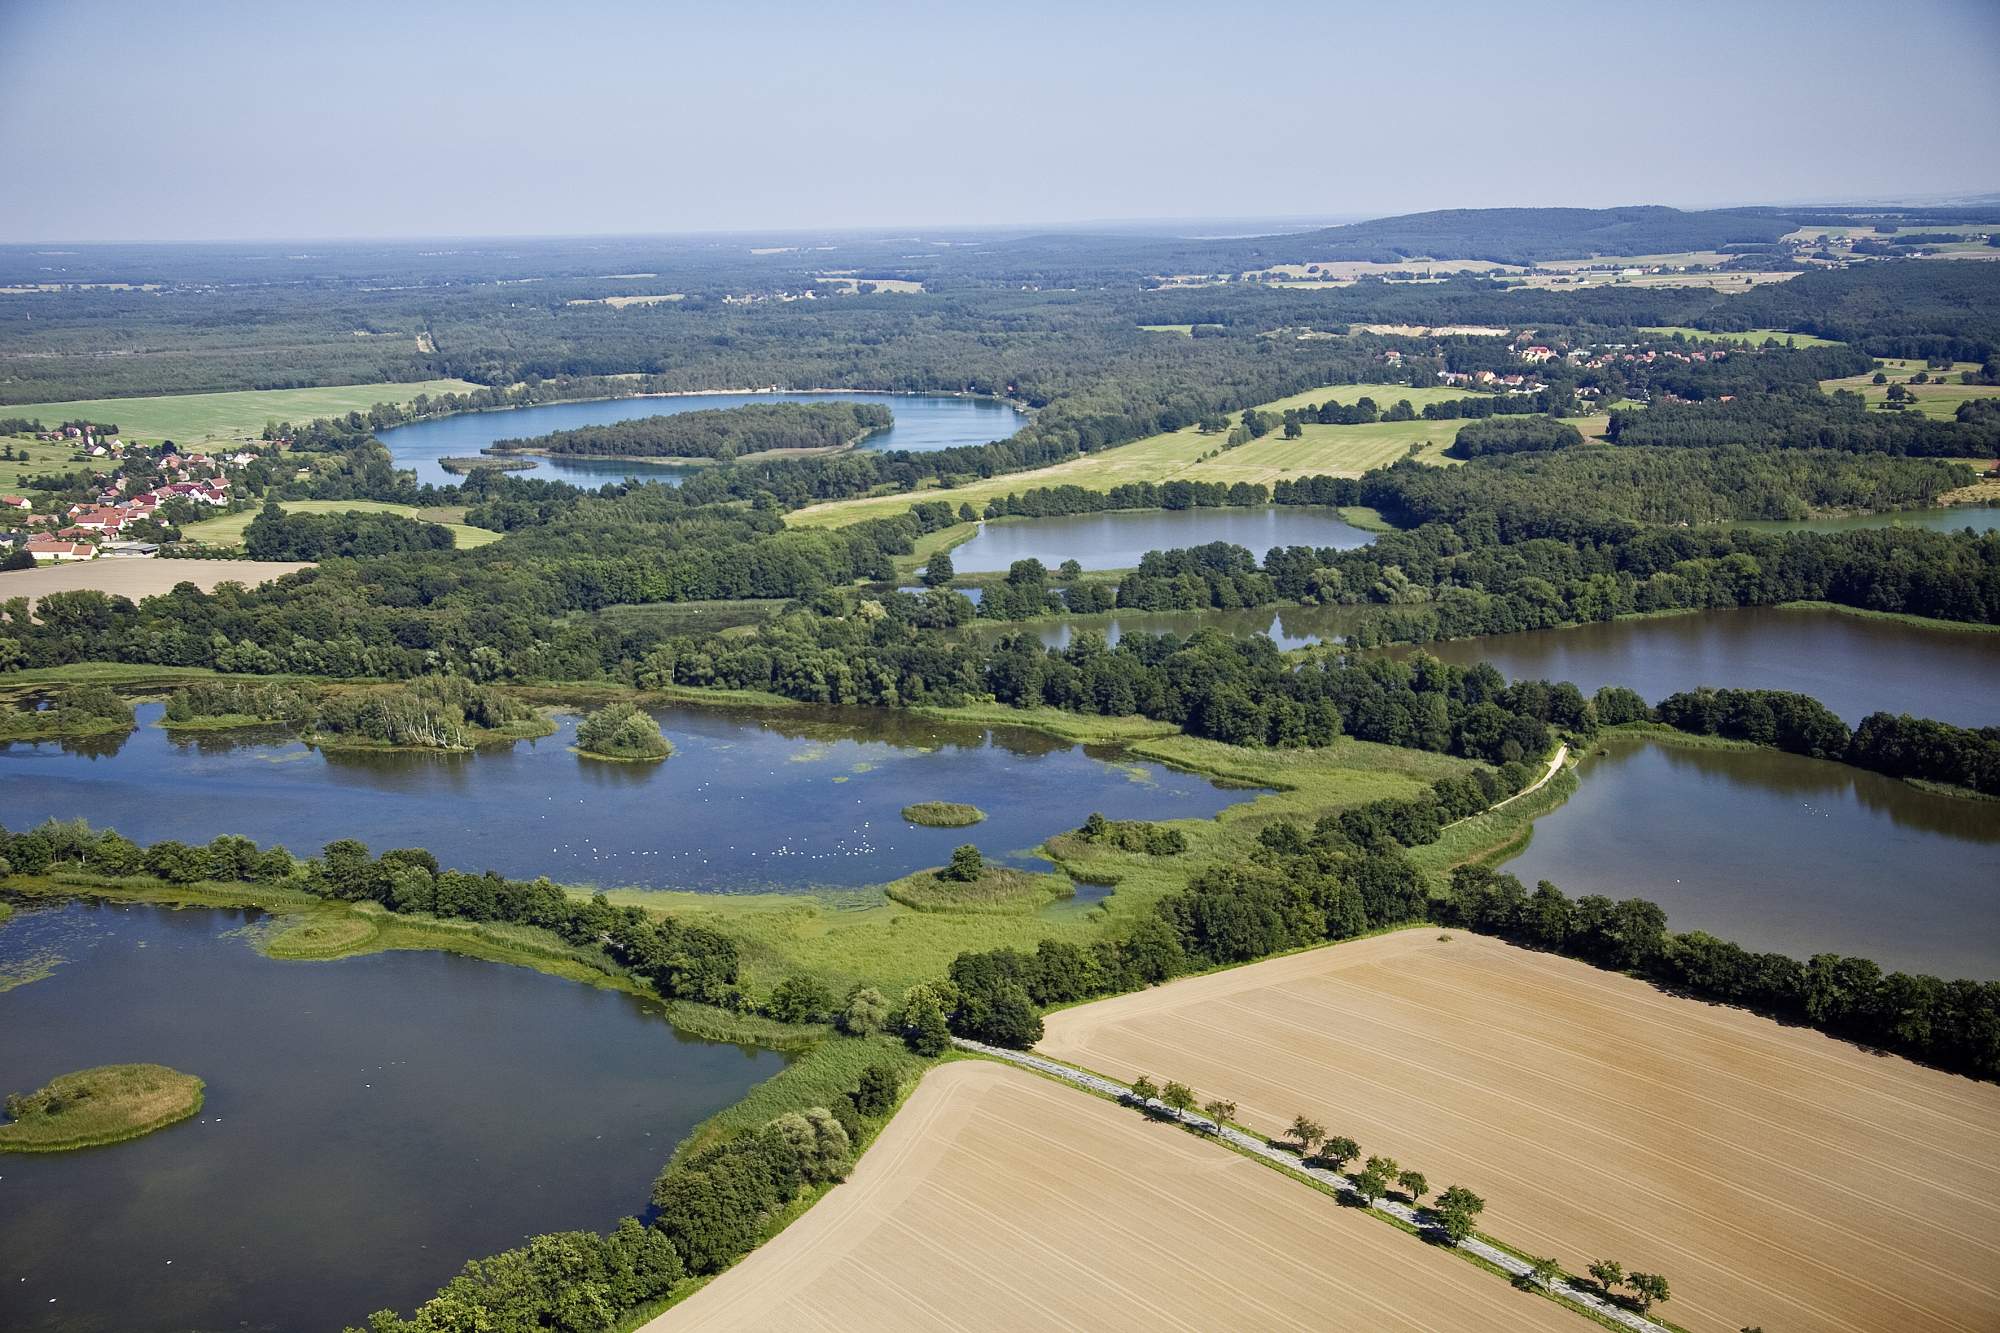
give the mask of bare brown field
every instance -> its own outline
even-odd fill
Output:
[[[135,600],[167,592],[181,582],[189,582],[208,592],[226,581],[254,586],[310,566],[309,562],[205,560],[176,560],[102,557],[92,560],[49,565],[35,569],[0,573],[0,600],[26,596],[32,603],[52,592],[93,589]]]
[[[1462,1183],[1488,1200],[1481,1229],[1518,1249],[1556,1257],[1573,1273],[1598,1257],[1670,1277],[1674,1299],[1661,1313],[1690,1329],[1976,1330],[2000,1328],[2000,1090],[1727,1008],[1667,995],[1640,981],[1475,936],[1422,929],[1357,941],[1184,981],[1050,1015],[1041,1052],[1126,1079],[1143,1072],[1238,1100],[1240,1122],[1277,1134],[1301,1111],[1441,1184]]]
[[[931,1071],[852,1175],[773,1241],[644,1329],[649,1333],[689,1330],[805,1330],[1172,1329],[1567,1330],[1582,1327],[1578,1316],[1233,1152],[1021,1070],[983,1062],[956,1062]]]

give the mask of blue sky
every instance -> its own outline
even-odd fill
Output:
[[[1230,4],[574,3],[120,3],[115,0],[0,0],[0,240],[181,239],[652,232],[1055,222],[1127,218],[1358,215],[1458,206],[1664,202],[1687,206],[2000,190],[2000,4],[1993,0],[1468,4],[1234,3]]]

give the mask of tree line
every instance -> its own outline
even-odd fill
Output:
[[[845,447],[890,429],[894,422],[889,408],[868,403],[773,403],[665,414],[553,432],[538,437],[498,439],[486,451],[498,455],[526,452],[630,458],[702,458],[726,462],[742,456],[793,450],[829,450]]]

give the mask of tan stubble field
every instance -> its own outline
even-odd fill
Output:
[[[862,1160],[853,1176],[772,1241],[646,1328],[647,1333],[693,1330],[947,1330],[1139,1328],[1181,1330],[1568,1330],[1585,1327],[1579,1316],[1237,1154],[1068,1087],[999,1064],[966,1061],[933,1069]]]
[[[1989,1330],[2000,1327],[2000,1090],[1721,1006],[1671,996],[1633,979],[1475,936],[1419,929],[1333,946],[1053,1013],[1040,1051],[1126,1080],[1144,1072],[1238,1101],[1240,1122],[1276,1134],[1300,1111],[1428,1176],[1433,1187],[1462,1183],[1488,1200],[1481,1229],[1511,1245],[1558,1259],[1573,1273],[1597,1257],[1669,1276],[1674,1298],[1661,1312],[1689,1329]]]

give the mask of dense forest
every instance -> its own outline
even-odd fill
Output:
[[[872,435],[887,431],[894,424],[890,409],[874,404],[811,404],[779,403],[674,413],[554,432],[540,437],[500,439],[487,452],[501,455],[522,452],[624,458],[696,458],[727,462],[741,456],[792,451],[827,451],[851,446]]]

